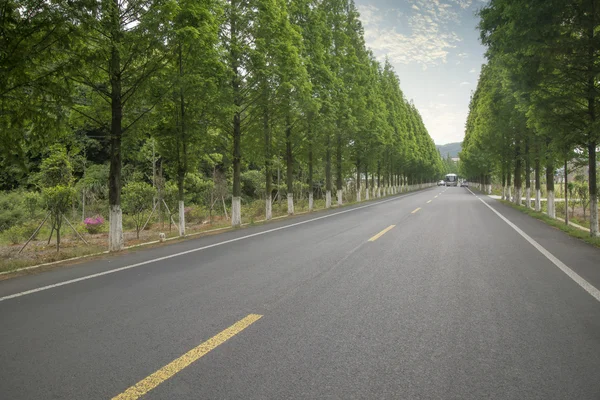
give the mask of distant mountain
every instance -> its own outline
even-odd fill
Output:
[[[442,145],[436,145],[436,147],[440,152],[442,157],[446,158],[449,152],[450,156],[451,157],[458,157],[458,153],[461,151],[462,147],[462,142],[458,142],[454,143],[450,143]]]

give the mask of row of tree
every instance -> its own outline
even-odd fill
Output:
[[[67,1],[4,0],[0,17],[0,136],[0,183],[4,190],[25,185],[24,177],[38,170],[47,148],[56,141],[64,144],[68,150],[96,147],[93,159],[83,151],[84,164],[108,163],[109,251],[120,250],[123,245],[121,199],[123,163],[135,158],[146,138],[153,137],[167,175],[176,182],[179,193],[179,234],[185,234],[184,182],[189,172],[198,170],[206,155],[223,171],[232,171],[232,225],[241,225],[241,175],[244,169],[264,170],[266,219],[271,218],[273,163],[281,148],[285,161],[288,213],[294,213],[293,184],[301,168],[308,188],[309,208],[312,208],[314,182],[324,179],[327,208],[335,185],[339,204],[348,177],[353,176],[359,197],[364,183],[367,195],[375,187],[392,187],[434,179],[444,172],[443,164],[415,106],[403,96],[398,78],[389,62],[379,63],[365,45],[359,14],[352,0],[133,0]]]
[[[481,20],[479,25],[483,44],[487,46],[488,63],[483,66],[477,88],[471,99],[461,160],[463,174],[490,187],[492,176],[500,177],[506,195],[511,198],[511,186],[515,187],[514,200],[520,205],[524,181],[527,207],[531,204],[531,181],[535,182],[536,197],[535,208],[540,211],[540,185],[545,168],[548,216],[555,217],[554,193],[555,171],[564,164],[564,176],[568,177],[568,167],[574,158],[587,157],[589,175],[587,180],[590,197],[590,234],[598,237],[598,206],[597,159],[600,131],[598,114],[600,97],[600,3],[596,0],[493,0],[480,11]]]

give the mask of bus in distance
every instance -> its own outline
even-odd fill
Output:
[[[458,176],[455,174],[446,174],[444,179],[446,187],[447,186],[454,186],[454,187],[458,186]]]

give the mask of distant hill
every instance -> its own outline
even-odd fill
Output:
[[[462,142],[457,142],[455,143],[450,143],[442,145],[436,145],[436,148],[438,148],[440,152],[442,157],[446,158],[449,152],[450,156],[451,157],[458,157],[458,153],[461,151],[462,147]]]

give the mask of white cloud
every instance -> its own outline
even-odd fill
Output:
[[[461,112],[447,109],[447,107],[432,105],[432,107],[419,108],[424,119],[427,123],[428,132],[436,144],[462,141],[464,136],[464,122],[467,116],[465,112]]]
[[[372,5],[362,5],[358,6],[365,33],[366,44],[379,56],[388,56],[392,62],[401,64],[418,63],[425,69],[430,66],[434,66],[447,62],[447,57],[451,49],[456,47],[456,43],[461,41],[460,37],[450,29],[450,25],[459,22],[458,15],[454,12],[449,4],[442,3],[438,0],[415,0],[412,7],[415,11],[407,20],[407,24],[400,25],[409,27],[409,33],[400,33],[395,26],[386,27],[382,24],[384,16],[390,10],[381,10]]]
[[[459,58],[467,58],[468,56],[468,54],[464,52],[460,53],[458,55]]]
[[[477,73],[477,69],[476,68],[472,68],[469,72],[470,73]]]
[[[469,82],[463,81],[465,82],[461,82],[460,85],[461,86],[471,85],[470,84],[470,82]]]

